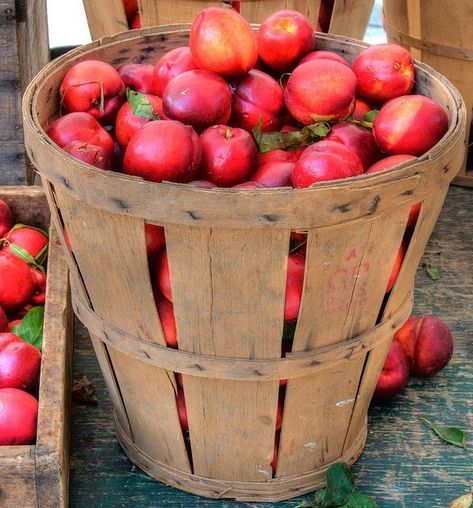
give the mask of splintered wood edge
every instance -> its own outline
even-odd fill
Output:
[[[155,460],[137,447],[127,436],[121,427],[119,421],[115,418],[116,431],[118,442],[132,461],[150,476],[166,484],[191,493],[212,498],[229,498],[244,502],[259,501],[277,502],[299,496],[323,487],[326,483],[326,472],[331,464],[327,464],[319,469],[298,475],[275,478],[266,482],[239,482],[214,479],[183,472]],[[343,454],[337,461],[346,462],[350,467],[359,458],[365,445],[367,434],[367,419],[365,419],[362,429],[352,447]]]
[[[264,381],[299,378],[327,368],[332,364],[344,361],[361,352],[368,352],[388,337],[392,337],[396,331],[408,318],[412,310],[413,301],[411,291],[408,297],[393,314],[368,331],[350,340],[303,352],[289,354],[284,358],[250,360],[246,359],[217,357],[202,355],[145,342],[110,325],[76,297],[72,300],[75,314],[91,332],[105,343],[132,357],[143,362],[173,371],[198,377],[233,380],[256,381]]]

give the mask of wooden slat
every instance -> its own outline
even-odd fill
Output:
[[[5,508],[18,508],[18,506],[29,508],[33,508],[37,506],[37,494],[35,478],[35,473],[34,446],[9,446],[0,448],[0,505]]]
[[[308,238],[304,292],[292,351],[301,351],[346,340],[372,327],[376,321],[392,266],[404,232],[408,211],[404,209],[390,216],[362,223],[310,231]],[[312,376],[288,381],[277,476],[284,476],[312,470],[337,459],[340,455],[353,408],[366,355],[362,352],[341,366],[335,366]],[[380,242],[381,237],[387,241]]]
[[[329,29],[329,33],[343,35],[361,40],[364,36],[374,4],[374,0],[335,0]]]
[[[155,305],[149,275],[144,236],[144,221],[132,218],[128,219],[93,209],[71,198],[63,192],[56,192],[66,225],[73,241],[74,253],[94,309],[105,319],[124,330],[147,342],[165,343]],[[185,471],[190,469],[176,408],[173,376],[163,369],[157,369],[128,357],[110,348],[109,352],[127,412],[135,442],[158,460]]]
[[[91,36],[93,40],[98,39],[104,36],[111,35],[128,30],[128,25],[122,0],[83,0],[85,10]]]
[[[216,230],[175,226],[166,226],[166,237],[180,349],[208,355],[245,358],[280,358],[286,266],[290,231]],[[194,473],[206,477],[242,481],[269,481],[272,477],[271,464],[273,453],[279,381],[257,383],[206,379],[183,375],[192,447]]]
[[[222,1],[188,0],[139,0],[139,4],[141,16],[142,26],[146,27],[174,23],[191,23],[199,12],[203,9],[209,7],[222,7]]]

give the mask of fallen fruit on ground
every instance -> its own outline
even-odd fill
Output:
[[[401,392],[407,383],[409,376],[409,363],[403,348],[396,340],[393,340],[377,383],[374,394],[374,398],[380,399],[392,397],[392,396]]]

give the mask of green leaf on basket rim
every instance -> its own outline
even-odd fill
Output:
[[[140,117],[153,120],[159,120],[160,116],[154,112],[152,105],[146,97],[146,95],[135,91],[127,87],[126,94],[127,99],[130,104],[133,114]]]
[[[435,281],[441,278],[442,276],[442,271],[440,267],[434,266],[426,266],[426,269],[427,273],[432,280]]]
[[[323,122],[316,123],[303,127],[300,131],[277,132],[263,132],[261,127],[262,123],[260,119],[257,125],[253,128],[252,133],[260,153],[265,153],[276,149],[289,150],[293,150],[305,147],[326,136],[330,130],[330,124]]]
[[[455,446],[466,449],[464,432],[460,429],[456,427],[437,425],[433,424],[425,418],[420,418],[426,422],[433,431],[444,441]]]
[[[44,310],[43,306],[32,307],[23,318],[15,333],[19,336],[26,342],[31,344],[40,350],[42,349],[43,333]]]

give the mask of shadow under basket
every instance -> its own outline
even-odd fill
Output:
[[[189,26],[165,26],[117,35],[89,44],[55,60],[34,79],[23,100],[27,150],[42,177],[53,217],[59,230],[66,226],[72,243],[73,255],[62,238],[71,271],[74,308],[79,319],[88,327],[114,407],[118,439],[131,460],[154,478],[192,493],[210,497],[257,501],[276,501],[298,496],[323,486],[328,465],[343,460],[352,464],[362,452],[367,432],[367,410],[393,335],[411,313],[414,275],[445,198],[449,184],[461,165],[466,112],[460,95],[449,82],[426,65],[416,64],[416,92],[428,95],[444,107],[449,114],[449,128],[443,139],[425,155],[392,171],[318,185],[304,189],[201,189],[181,184],[148,182],[121,174],[97,170],[70,157],[46,137],[45,130],[58,113],[60,83],[70,66],[83,59],[102,59],[117,67],[126,62],[153,63],[169,49],[187,44]],[[144,237],[144,221],[164,225],[179,349],[166,347],[151,284]],[[291,350],[282,355],[283,315],[290,236],[292,231],[307,232],[303,295]],[[413,204],[423,203],[395,285],[387,295],[386,289],[396,254],[406,233],[406,222]],[[366,45],[343,37],[319,35],[317,48],[335,51],[351,61]],[[176,395],[181,378],[175,375],[181,372],[190,432],[181,430]],[[276,432],[279,397],[283,397],[282,429]],[[288,383],[280,390],[281,379]]]

